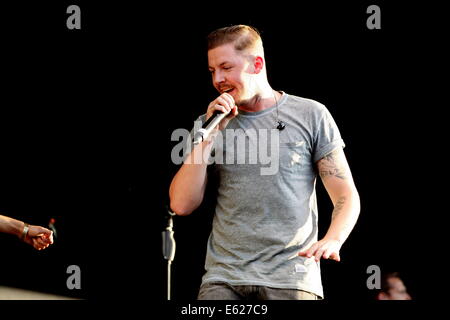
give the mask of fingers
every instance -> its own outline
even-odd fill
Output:
[[[235,108],[235,104],[234,99],[231,95],[227,93],[224,93],[209,104],[207,114],[208,118],[217,110],[221,112],[227,113],[233,109]]]
[[[235,103],[234,99],[231,95],[227,93],[223,93],[217,98],[209,104],[206,116],[206,119],[208,119],[212,116],[214,112],[218,111],[224,113],[229,113],[220,123],[216,128],[220,130],[224,129],[227,126],[228,122],[238,114],[238,109]]]
[[[215,111],[219,111],[224,113],[228,113],[230,109],[220,104],[216,104],[211,107],[211,116],[214,112]]]
[[[325,249],[321,247],[322,248],[317,249],[315,253],[314,252],[314,256],[317,263],[321,258],[322,258],[326,259],[324,253],[325,253]]]
[[[49,233],[37,235],[41,238],[42,242],[43,241],[48,244],[53,244],[53,233],[51,230]]]
[[[340,262],[340,257],[339,253],[333,253],[331,254],[329,259],[336,260],[334,261]]]
[[[46,248],[51,244],[45,241],[40,237],[36,237],[32,239],[32,244],[34,248],[38,250],[42,250]]]
[[[334,260],[338,262],[340,261],[340,257],[338,252],[335,252],[330,249],[326,249],[323,254],[322,257],[322,258],[327,259]]]
[[[227,93],[224,93],[218,98],[225,102],[227,106],[226,106],[228,111],[229,111],[235,107],[235,103],[234,99],[231,95]]]
[[[227,117],[231,119],[237,116],[238,114],[238,110],[236,104],[231,110],[230,114]]]
[[[25,242],[26,242],[32,245],[35,249],[40,250],[46,249],[49,245],[53,244],[53,233],[52,231],[42,227],[38,226],[31,226]]]
[[[334,260],[340,262],[340,257],[339,253],[340,245],[337,241],[329,240],[321,241],[315,243],[309,248],[298,253],[298,255],[309,258],[313,257],[317,263],[321,258],[326,259]]]
[[[33,239],[33,243],[39,246],[45,246],[47,245],[47,241],[46,243],[41,237],[36,237],[34,238]]]
[[[49,237],[47,237],[50,244],[53,244],[54,242],[53,235],[53,231],[51,231],[50,235],[47,236]]]
[[[302,257],[310,258],[314,256],[316,261],[320,260],[320,255],[318,254],[319,244],[318,242],[317,242],[313,244],[309,249],[299,252],[299,256],[304,256]]]

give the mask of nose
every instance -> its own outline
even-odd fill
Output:
[[[225,79],[224,74],[219,71],[215,71],[213,75],[213,83],[215,87],[219,87],[217,86],[225,81]]]

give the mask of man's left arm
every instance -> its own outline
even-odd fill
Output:
[[[310,247],[300,252],[300,256],[310,257],[314,256],[317,262],[320,258],[329,259],[340,261],[339,250],[349,235],[357,221],[360,211],[360,202],[359,195],[353,180],[349,166],[342,148],[338,148],[333,151],[317,162],[317,166],[318,172],[334,206],[332,214],[331,223],[327,232],[323,239],[315,243]]]

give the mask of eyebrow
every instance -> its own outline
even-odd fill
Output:
[[[231,62],[227,61],[224,61],[226,62],[223,62],[218,66],[221,67],[226,64]],[[215,69],[213,67],[209,66],[208,65],[208,69]]]

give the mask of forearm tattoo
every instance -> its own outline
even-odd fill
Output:
[[[330,153],[318,162],[318,168],[320,177],[323,179],[330,176],[334,176],[341,179],[345,179],[348,177],[346,167],[343,163],[339,162],[338,155],[339,149]]]
[[[346,200],[346,199],[344,196],[339,198],[334,206],[334,208],[332,214],[332,220],[334,220],[335,219],[337,215],[339,215],[343,207]]]

